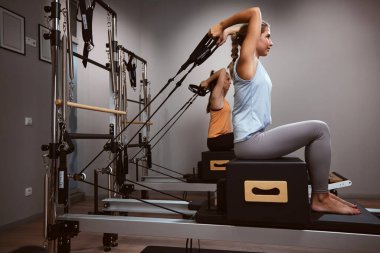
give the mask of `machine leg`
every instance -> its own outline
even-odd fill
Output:
[[[104,233],[103,236],[103,243],[104,251],[107,252],[111,251],[112,247],[114,247],[118,246],[118,241],[117,243],[118,238],[118,234],[110,233]]]

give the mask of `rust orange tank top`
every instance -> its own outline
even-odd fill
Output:
[[[229,104],[225,98],[224,101],[224,105],[222,109],[218,110],[211,110],[210,113],[210,122],[208,132],[208,138],[214,138],[219,136],[225,134],[232,132],[231,113],[231,109]]]

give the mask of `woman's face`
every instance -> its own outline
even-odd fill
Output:
[[[261,35],[257,43],[257,48],[256,48],[258,56],[266,56],[268,55],[270,50],[273,45],[273,43],[270,37],[270,28],[268,27],[266,27],[264,31]]]

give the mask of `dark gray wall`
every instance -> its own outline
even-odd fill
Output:
[[[40,145],[49,142],[50,120],[50,74],[51,64],[39,60],[39,52],[38,47],[25,46],[26,55],[22,55],[0,48],[0,105],[2,118],[0,125],[0,169],[1,173],[0,180],[0,201],[2,205],[0,212],[0,226],[35,215],[42,212],[43,202],[43,183],[44,167],[42,161]],[[44,15],[42,7],[49,1],[41,0],[28,1],[20,0],[0,0],[0,5],[24,17],[25,21],[25,35],[36,40],[38,46],[38,24],[45,24]],[[24,126],[24,117],[33,117],[33,126]],[[28,197],[24,195],[26,187],[32,187],[34,193]]]

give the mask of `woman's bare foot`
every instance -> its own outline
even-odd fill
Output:
[[[325,212],[337,214],[353,215],[357,215],[361,213],[359,209],[351,207],[345,204],[333,197],[327,192],[325,193],[313,193],[312,196],[312,202],[311,207],[313,211],[320,212]]]
[[[329,193],[330,197],[335,199],[335,200],[339,201],[344,204],[350,207],[354,208],[358,208],[357,205],[354,204],[342,199],[339,197],[331,193]]]

